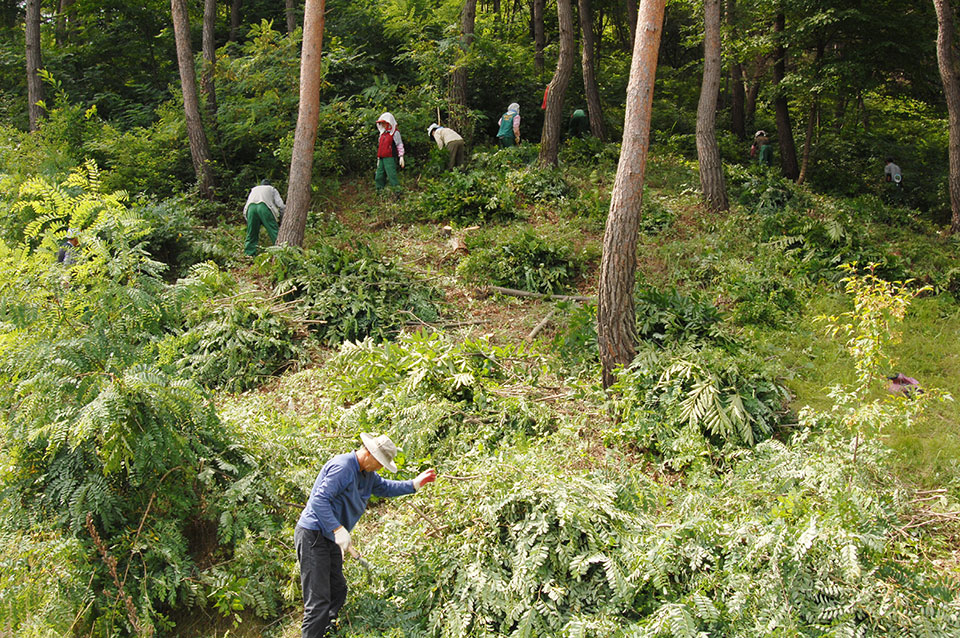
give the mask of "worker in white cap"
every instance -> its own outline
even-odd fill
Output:
[[[355,451],[335,456],[324,465],[313,486],[309,499],[299,518],[295,532],[295,546],[300,567],[304,609],[302,638],[321,638],[326,634],[346,600],[347,587],[342,568],[344,555],[352,550],[350,533],[365,510],[370,496],[394,497],[412,493],[437,478],[433,468],[423,472],[414,479],[403,481],[385,479],[376,474],[381,467],[396,473],[397,468],[393,461],[397,453],[396,446],[387,435],[361,433],[362,446]]]
[[[447,148],[448,153],[447,166],[447,170],[451,170],[456,167],[462,166],[465,161],[465,151],[463,138],[455,131],[450,128],[433,123],[427,128],[428,135],[437,145],[441,149]]]

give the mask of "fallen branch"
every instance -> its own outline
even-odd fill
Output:
[[[526,339],[528,343],[532,342],[541,331],[545,328],[556,313],[558,309],[554,308],[535,326],[527,336]]]
[[[487,289],[493,292],[511,296],[561,300],[566,301],[596,302],[596,298],[592,297],[572,295],[559,295],[540,293],[501,287],[497,286],[488,286]]]

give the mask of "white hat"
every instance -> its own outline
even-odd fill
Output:
[[[361,439],[364,446],[377,461],[390,472],[396,472],[397,468],[393,461],[397,453],[397,447],[387,435],[376,435],[368,433],[361,433]]]
[[[428,127],[427,131],[428,135],[432,137],[432,134],[435,129],[440,128],[439,124],[433,123]]]
[[[763,130],[759,130],[755,132],[755,137],[765,136],[767,135],[765,131]]]

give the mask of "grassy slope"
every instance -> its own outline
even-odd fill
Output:
[[[445,292],[448,318],[469,324],[453,328],[464,336],[489,335],[495,343],[517,343],[554,307],[550,302],[487,295],[456,280],[455,269],[459,254],[452,251],[441,224],[404,222],[401,207],[392,200],[380,200],[373,191],[371,180],[363,179],[344,184],[337,198],[324,199],[308,233],[308,243],[322,237],[339,243],[372,242],[427,277]],[[699,256],[716,253],[720,259],[751,259],[756,246],[749,233],[743,232],[742,210],[736,205],[729,215],[710,217],[699,206],[696,194],[697,177],[693,166],[682,160],[653,156],[647,171],[648,199],[653,198],[674,214],[676,221],[662,233],[641,236],[639,276],[652,285],[703,288],[689,276]],[[762,351],[780,359],[788,373],[785,382],[795,396],[793,407],[811,406],[824,409],[829,403],[824,389],[831,384],[852,380],[851,363],[838,344],[826,337],[815,317],[844,310],[849,303],[832,283],[803,287],[802,314],[783,328],[739,328]],[[911,309],[897,354],[901,371],[960,397],[960,306],[948,296],[918,300]],[[897,453],[890,470],[897,480],[929,489],[947,485],[960,492],[960,403],[942,404],[911,428],[882,433]],[[573,218],[559,205],[542,206],[530,205],[528,222],[551,232],[578,232],[584,244],[600,244],[603,218]],[[569,170],[565,177],[579,189],[609,193],[613,171],[594,171],[591,175]],[[595,262],[576,286],[579,294],[594,294],[597,286]],[[300,613],[295,609],[281,628],[282,636],[298,636]],[[881,239],[895,250],[916,250],[896,243],[905,239],[902,232],[893,229]],[[254,621],[231,629],[230,636],[256,635],[263,628]],[[539,336],[545,351],[560,327],[551,325]],[[725,299],[715,290],[708,290],[723,308]],[[414,197],[416,186],[408,182],[405,197]],[[203,635],[212,635],[208,624]]]

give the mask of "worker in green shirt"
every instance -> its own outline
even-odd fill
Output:
[[[576,109],[572,114],[569,122],[568,133],[570,137],[578,137],[582,138],[590,133],[590,129],[589,118],[583,109]]]

